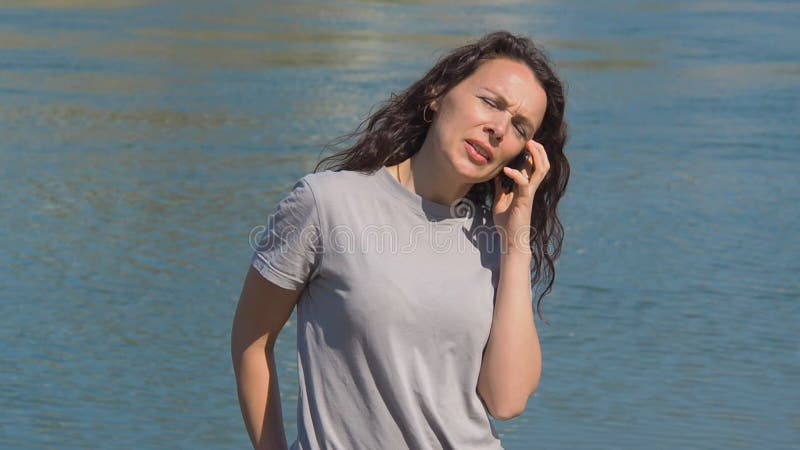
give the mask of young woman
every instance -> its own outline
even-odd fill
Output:
[[[546,284],[536,303],[541,317],[541,300],[551,289],[564,232],[555,210],[569,182],[569,164],[563,152],[567,138],[564,89],[545,54],[528,39],[502,31],[491,33],[444,56],[423,78],[390,99],[348,138],[357,137],[356,144],[322,160],[314,172],[301,178],[278,206],[252,258],[233,323],[232,353],[241,409],[254,448],[286,449],[274,352],[276,338],[296,305],[299,384],[297,438],[291,449],[422,449],[443,448],[502,449],[490,417],[506,421],[522,413],[541,376],[541,355],[532,306],[532,286]]]

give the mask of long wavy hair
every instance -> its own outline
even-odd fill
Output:
[[[570,166],[563,151],[568,137],[565,119],[565,87],[554,70],[547,54],[530,39],[501,30],[486,34],[477,41],[458,47],[442,57],[423,77],[399,94],[393,94],[353,132],[339,137],[324,146],[323,151],[333,149],[348,141],[355,143],[320,160],[314,170],[347,170],[373,173],[382,167],[400,163],[420,150],[430,125],[423,117],[425,107],[472,74],[484,62],[498,58],[505,58],[525,64],[530,68],[546,93],[547,103],[543,121],[533,138],[544,146],[550,165],[550,169],[535,193],[531,217],[532,287],[543,286],[536,302],[537,313],[543,320],[542,299],[551,291],[555,276],[555,262],[561,253],[564,231],[557,213],[558,201],[564,196],[570,173]],[[487,205],[490,210],[494,197],[494,183],[490,180],[472,186],[466,197],[476,205]]]

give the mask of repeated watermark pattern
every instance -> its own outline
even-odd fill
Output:
[[[249,234],[250,247],[255,251],[306,252],[321,251],[325,242],[325,252],[343,253],[408,254],[416,252],[421,246],[435,253],[471,253],[482,251],[493,253],[499,248],[501,254],[507,252],[510,245],[518,249],[528,249],[531,230],[520,230],[508,239],[501,239],[508,234],[492,223],[482,223],[476,219],[475,204],[464,197],[450,206],[451,217],[458,220],[435,221],[410,227],[379,223],[360,225],[357,229],[347,224],[336,225],[324,231],[316,224],[300,226],[285,220],[278,212],[268,216],[266,224],[253,227]]]

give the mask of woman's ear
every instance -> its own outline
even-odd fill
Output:
[[[429,109],[434,112],[437,112],[438,108],[438,99],[434,99],[436,100],[431,101],[429,105]]]

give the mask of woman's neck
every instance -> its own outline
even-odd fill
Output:
[[[430,201],[441,204],[450,205],[467,194],[472,185],[466,184],[462,180],[452,176],[448,177],[444,174],[452,174],[452,170],[441,167],[441,163],[432,158],[428,157],[428,153],[421,150],[411,157],[396,165],[387,167],[391,174],[407,189]]]

